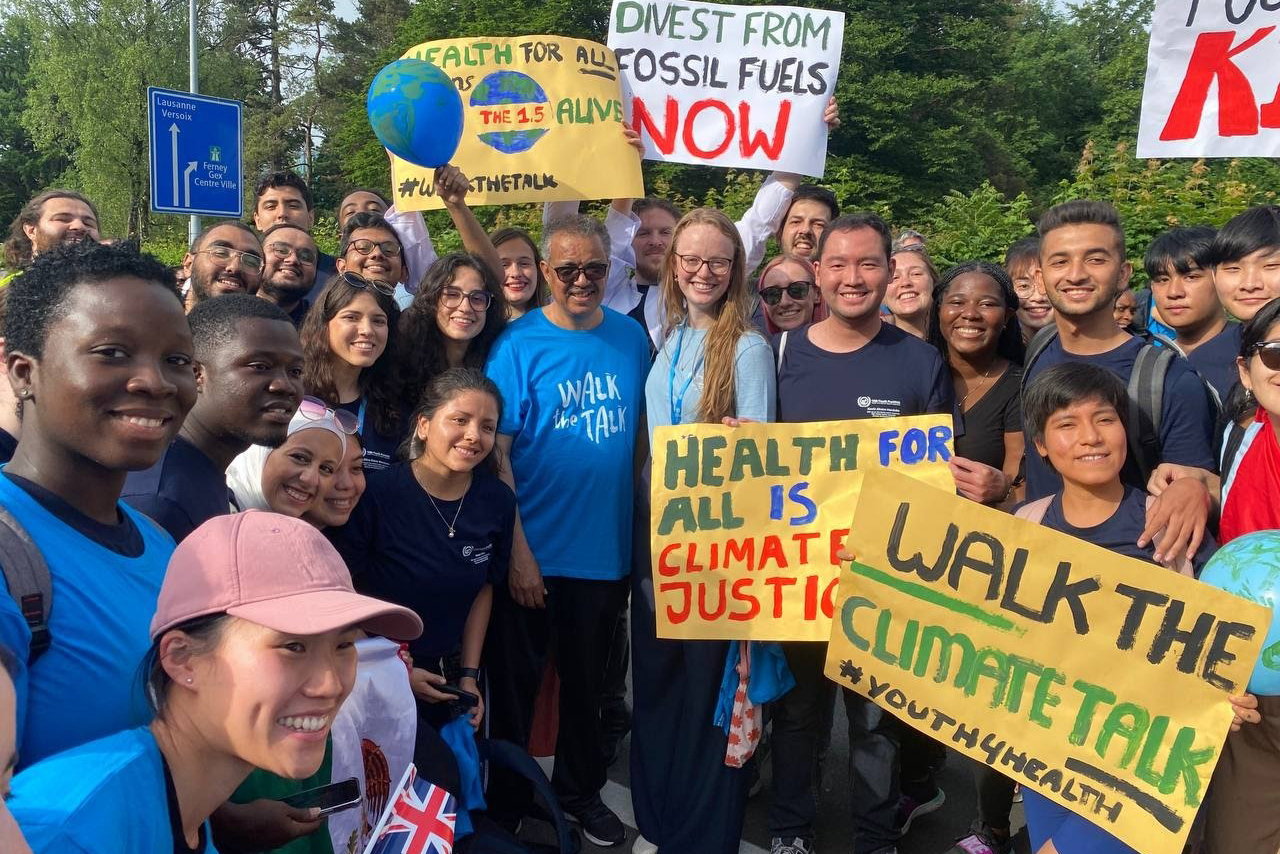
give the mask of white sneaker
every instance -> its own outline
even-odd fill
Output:
[[[643,836],[637,835],[632,847],[632,854],[657,854],[658,850],[658,846],[644,838]]]

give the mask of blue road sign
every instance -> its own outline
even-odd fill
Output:
[[[235,217],[243,216],[242,137],[241,128],[242,102],[177,91],[148,87],[148,116],[150,152],[151,210],[157,213],[190,214]]]

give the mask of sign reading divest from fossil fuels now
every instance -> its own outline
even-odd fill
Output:
[[[839,568],[837,558],[866,468],[890,467],[937,488],[952,491],[955,486],[946,462],[952,454],[952,417],[948,414],[789,424],[746,423],[737,428],[708,424],[661,427],[654,430],[651,499],[652,571],[659,637],[694,639],[821,640],[828,638]]]
[[[821,116],[834,92],[843,41],[844,13],[788,6],[744,6],[677,0],[613,0],[608,41],[616,53],[623,81],[624,101],[632,126],[642,134],[648,159],[669,162],[779,170],[821,177],[825,168],[827,129]]]
[[[447,39],[420,44],[402,56],[431,62],[452,78],[464,102],[463,135],[452,162],[472,181],[467,204],[477,205],[643,196],[643,182],[638,155],[623,136],[624,113],[616,60],[611,50],[595,42],[552,36]],[[443,203],[434,192],[433,171],[393,157],[392,166],[395,203],[399,210],[442,209]]]
[[[1227,695],[1243,693],[1271,619],[1266,608],[1149,563],[1122,556],[1036,524],[924,486],[894,471],[868,470],[852,519],[848,548],[855,560],[842,571],[825,672],[828,677],[865,695],[921,731],[1066,806],[1145,854],[1180,854],[1234,716]]]

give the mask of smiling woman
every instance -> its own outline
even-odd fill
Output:
[[[306,397],[291,420],[285,442],[273,449],[256,444],[234,460],[227,471],[227,482],[240,509],[268,510],[293,517],[299,517],[313,510],[316,500],[328,490],[344,459],[348,434],[355,432],[355,422],[348,412],[329,408],[317,398]]]

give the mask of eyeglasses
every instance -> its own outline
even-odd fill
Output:
[[[439,300],[447,309],[454,309],[459,307],[465,298],[471,308],[479,312],[487,311],[492,301],[492,296],[488,291],[480,290],[465,292],[457,288],[445,286],[441,289]]]
[[[213,246],[205,249],[198,250],[196,254],[207,253],[220,260],[225,261],[230,260],[233,256],[239,258],[242,265],[247,269],[258,270],[263,267],[263,258],[255,253],[241,251],[225,246]]]
[[[366,256],[372,253],[375,246],[387,257],[393,257],[401,255],[402,247],[398,242],[393,240],[377,241],[362,238],[350,241],[348,249],[354,248],[360,254]]]
[[[296,254],[300,262],[307,264],[315,264],[318,258],[316,251],[309,248],[296,248],[284,242],[273,242],[266,245],[266,249],[272,252],[275,257],[279,259],[287,259],[291,254]]]
[[[784,286],[779,285],[771,286],[761,289],[759,293],[761,298],[767,305],[774,306],[779,305],[784,291],[792,299],[798,301],[806,298],[813,284],[807,281],[793,281]]]
[[[561,265],[553,268],[556,275],[563,284],[572,284],[577,281],[580,275],[584,275],[589,280],[595,282],[604,279],[608,272],[609,265],[604,262],[593,261],[582,265],[572,264]]]
[[[713,275],[723,275],[729,271],[733,263],[733,259],[718,257],[704,259],[696,255],[686,255],[674,253],[679,260],[681,268],[687,273],[693,274],[698,272],[705,264]]]
[[[331,417],[335,424],[345,433],[349,435],[355,435],[359,428],[357,417],[348,411],[329,407],[323,400],[310,396],[304,396],[300,401],[298,412],[306,418],[313,421],[324,420]]]
[[[1258,343],[1252,347],[1252,353],[1258,356],[1263,365],[1269,370],[1280,371],[1280,341],[1269,341]]]
[[[384,281],[367,279],[360,275],[350,271],[346,271],[341,274],[341,279],[350,286],[361,289],[372,289],[386,296],[394,296],[395,290],[395,286]]]
[[[1034,281],[1031,279],[1020,278],[1012,280],[1015,293],[1020,296],[1031,294],[1035,289]]]

